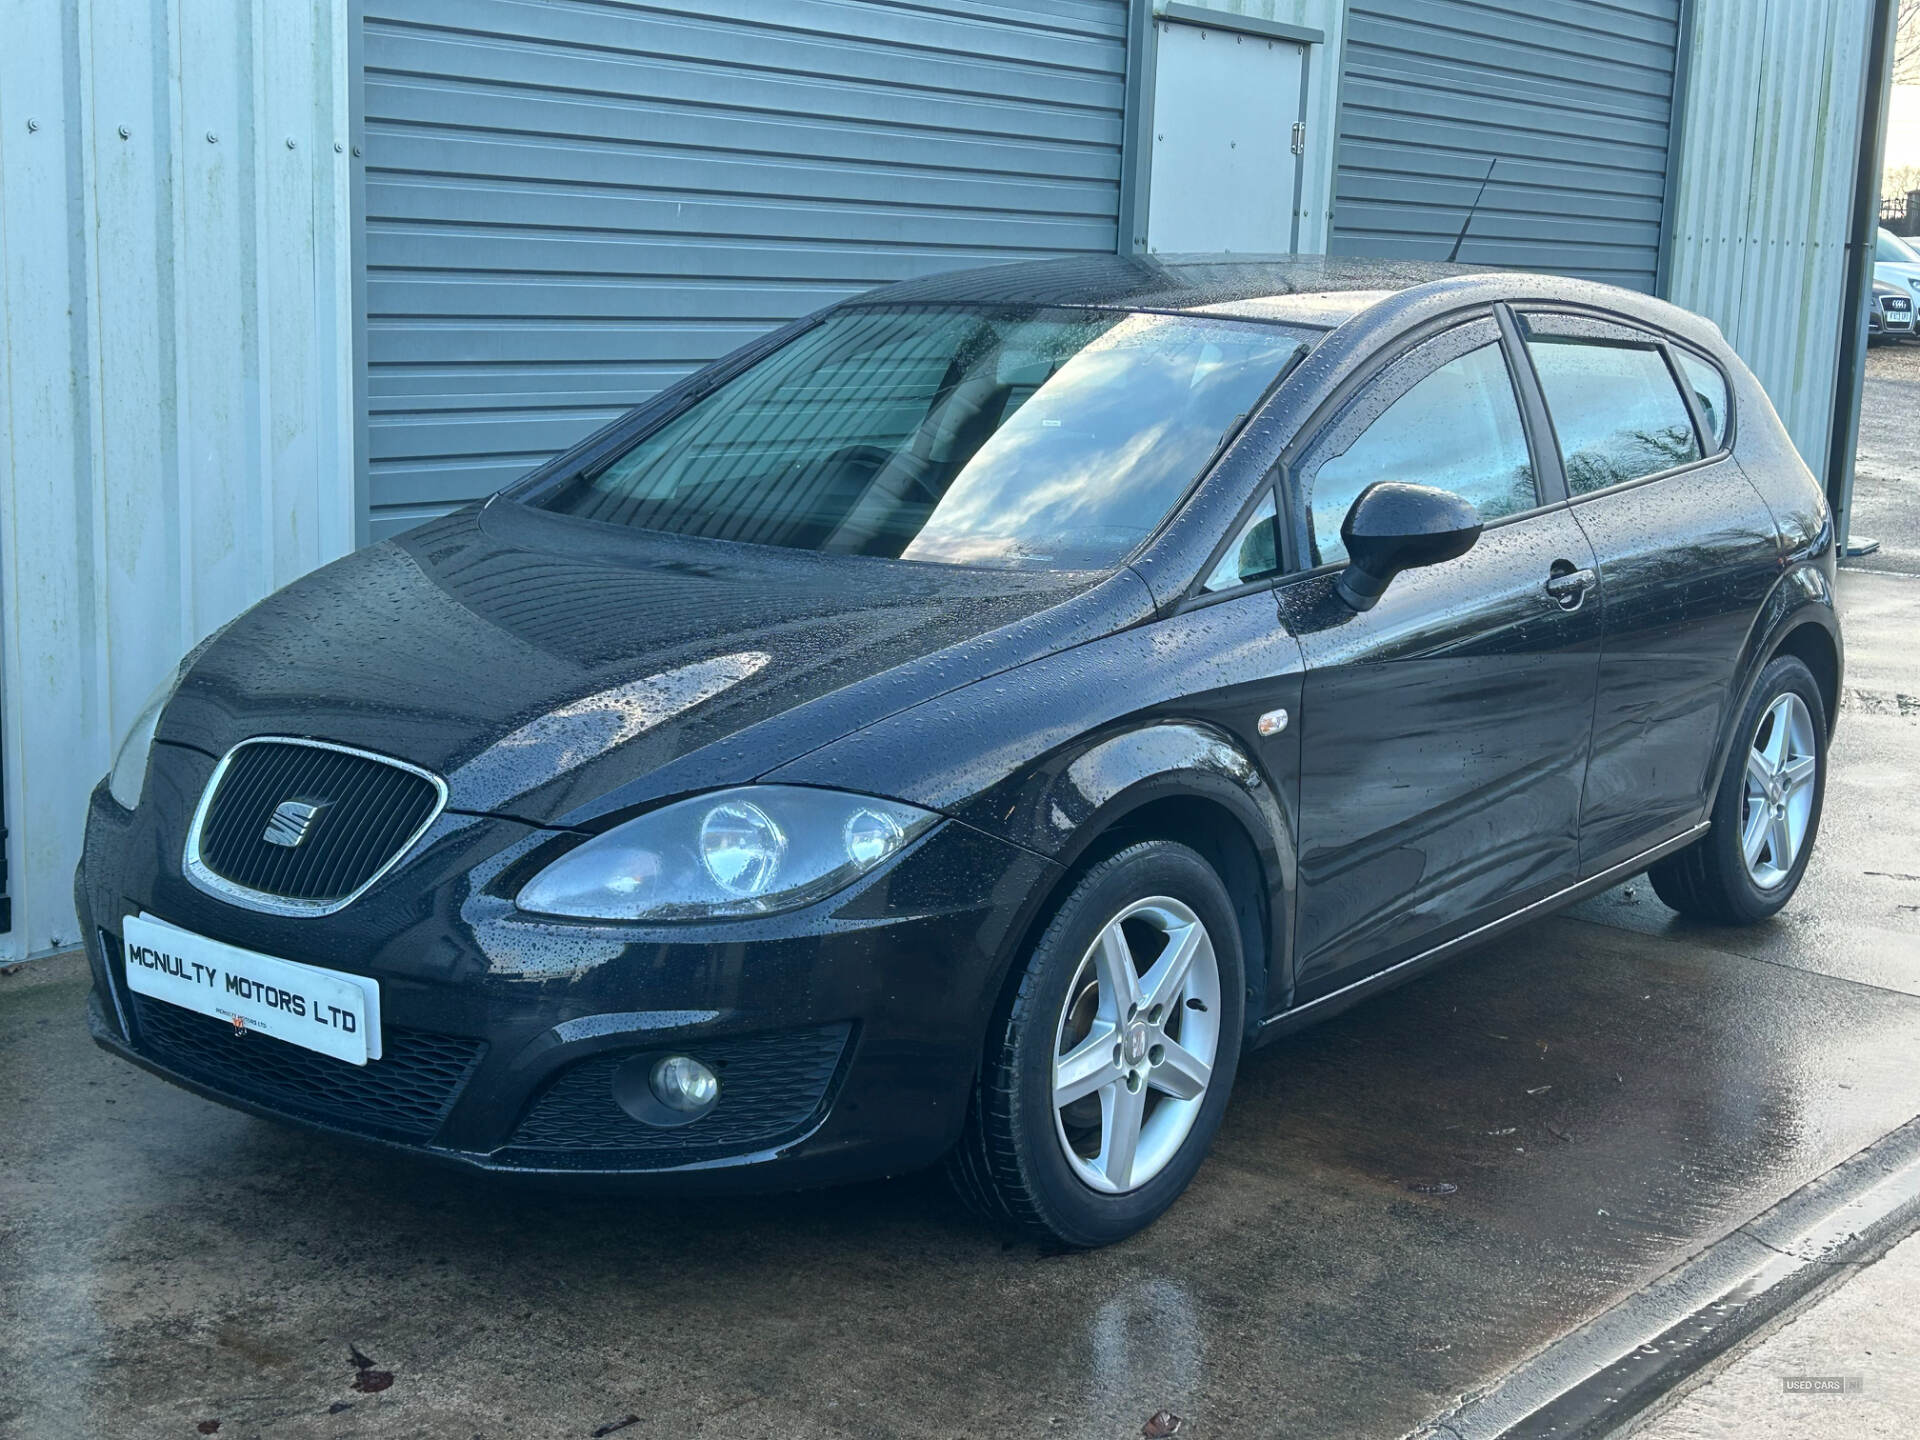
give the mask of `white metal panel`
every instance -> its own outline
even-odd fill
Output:
[[[1293,26],[1323,34],[1324,41],[1308,45],[1305,115],[1305,152],[1301,158],[1298,235],[1294,248],[1301,253],[1323,253],[1328,247],[1330,213],[1334,187],[1340,64],[1346,22],[1347,0],[1191,0],[1203,8],[1223,14]],[[1163,8],[1162,0],[1153,0],[1156,13]]]
[[[349,548],[352,538],[345,0],[290,6],[250,0],[68,0],[10,7],[0,67],[0,426],[8,442],[0,501],[0,663],[13,922],[5,953],[38,954],[76,942],[70,895],[89,789],[110,764],[112,744],[184,650],[257,598]]]
[[[1823,482],[1839,366],[1847,232],[1860,130],[1871,7],[1862,0],[1693,0],[1690,67],[1670,243],[1669,299],[1714,319],[1771,395],[1801,455]]]
[[[1292,251],[1298,234],[1294,211],[1301,161],[1293,151],[1294,128],[1305,124],[1306,45],[1195,24],[1160,22],[1156,50],[1148,237],[1149,251],[1268,253]]]

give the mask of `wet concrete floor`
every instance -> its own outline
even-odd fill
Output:
[[[1182,1436],[1396,1437],[1920,1110],[1920,715],[1887,698],[1920,688],[1902,642],[1920,616],[1920,580],[1847,575],[1854,664],[1815,869],[1787,918],[1751,932],[1684,926],[1637,881],[1250,1058],[1220,1140],[1190,1194],[1150,1233],[1097,1255],[1046,1255],[981,1231],[932,1176],[796,1198],[671,1201],[549,1198],[359,1151],[218,1108],[112,1060],[84,1039],[82,968],[68,960],[34,964],[0,983],[0,1437],[440,1437],[735,1436],[1137,1436],[1157,1410],[1183,1416]]]

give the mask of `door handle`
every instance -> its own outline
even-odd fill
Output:
[[[1569,611],[1578,609],[1583,602],[1587,591],[1597,583],[1597,573],[1591,568],[1574,568],[1569,561],[1557,561],[1544,587],[1548,595],[1562,608]]]

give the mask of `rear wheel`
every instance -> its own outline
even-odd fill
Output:
[[[1735,746],[1714,803],[1711,831],[1692,846],[1655,864],[1648,872],[1654,890],[1665,903],[1689,916],[1722,924],[1750,924],[1769,917],[1785,906],[1800,882],[1816,839],[1824,793],[1827,757],[1827,719],[1820,689],[1802,660],[1782,655],[1769,662],[1741,719],[1742,743]]]
[[[1154,841],[1132,846],[1093,867],[1075,886],[1028,959],[995,1019],[963,1138],[949,1165],[957,1187],[974,1208],[1030,1234],[1074,1246],[1110,1244],[1147,1226],[1178,1197],[1199,1167],[1225,1106],[1239,1058],[1244,1012],[1244,965],[1232,905],[1219,877],[1197,853],[1174,842]]]

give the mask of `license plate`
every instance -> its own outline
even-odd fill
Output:
[[[131,990],[231,1023],[236,1032],[254,1032],[359,1065],[381,1057],[379,990],[375,980],[264,955],[208,938],[143,914],[125,918],[123,936],[127,982]]]

